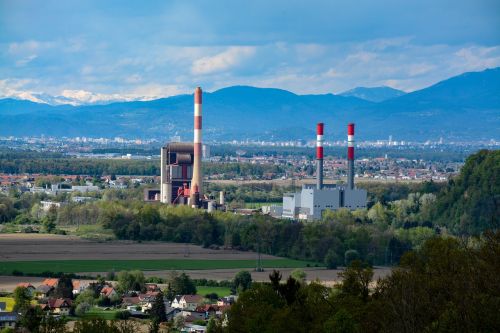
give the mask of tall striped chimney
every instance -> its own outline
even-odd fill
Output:
[[[317,188],[318,190],[322,189],[323,185],[323,144],[324,124],[322,123],[318,123],[317,126],[317,134],[316,149],[317,171],[316,169],[317,175]]]
[[[348,126],[348,172],[347,177],[348,177],[347,181],[349,190],[350,189],[354,189],[354,127],[354,123],[349,123]]]
[[[194,207],[199,207],[199,198],[201,198],[202,192],[202,171],[201,167],[202,149],[202,90],[200,87],[196,87],[194,94],[194,148],[193,171],[192,182],[191,180],[190,199],[191,205]]]

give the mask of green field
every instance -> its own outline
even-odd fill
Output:
[[[83,272],[102,272],[128,270],[202,270],[225,269],[251,269],[256,267],[256,260],[209,260],[187,259],[167,259],[165,260],[54,260],[32,261],[22,261],[0,262],[0,275],[10,275],[15,270],[28,274],[38,274],[49,271],[54,272],[74,273]],[[262,259],[262,266],[265,268],[301,268],[316,265],[310,262],[282,258],[284,259]]]
[[[197,294],[203,296],[204,296],[211,293],[215,293],[220,297],[228,296],[232,294],[231,293],[230,288],[224,287],[218,287],[202,286],[198,286],[196,288],[197,290]]]
[[[14,299],[11,297],[0,297],[0,302],[5,302],[6,304],[6,311],[12,311],[14,304]]]
[[[87,312],[85,313],[84,318],[101,318],[106,320],[110,320],[115,319],[116,313],[122,310],[105,310],[98,308],[92,308]]]

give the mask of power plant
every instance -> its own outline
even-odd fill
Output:
[[[309,184],[304,184],[300,192],[284,194],[283,201],[282,217],[285,218],[307,220],[314,220],[321,219],[322,215],[325,210],[336,210],[341,208],[354,209],[366,208],[367,194],[366,190],[354,188],[354,124],[348,124],[348,158],[347,185],[343,186],[323,184],[323,146],[324,124],[318,122],[317,127],[316,156],[317,164],[317,179],[316,186]]]
[[[207,197],[203,192],[202,151],[202,89],[198,86],[194,92],[194,132],[193,143],[172,142],[161,148],[161,171],[160,190],[149,189],[145,191],[145,201],[160,201],[167,204],[180,205],[188,205],[194,208],[202,208],[211,211],[218,209],[225,209],[224,191],[219,193],[219,203],[212,197]],[[324,154],[323,149],[324,123],[318,123],[316,127],[316,184],[304,184],[300,192],[284,194],[283,199],[283,207],[273,207],[274,216],[291,219],[310,220],[316,220],[321,218],[325,210],[336,210],[342,208],[353,209],[366,208],[367,194],[366,190],[356,188],[354,184],[354,123],[348,124],[347,175],[347,185],[341,185],[323,184],[323,164]]]
[[[179,205],[188,205],[194,208],[203,208],[208,210],[221,209],[224,205],[224,193],[220,192],[220,203],[218,204],[213,198],[209,198],[203,194],[202,153],[202,88],[196,87],[194,94],[194,138],[193,143],[172,142],[161,148],[161,166],[160,189],[160,201],[163,203]],[[144,198],[150,198],[151,202],[155,200],[154,196],[146,194]],[[149,193],[154,193],[155,190],[149,190]]]

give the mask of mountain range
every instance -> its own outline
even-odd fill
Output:
[[[358,97],[358,98],[373,102],[382,102],[386,100],[401,96],[407,93],[403,91],[399,90],[389,87],[385,86],[379,87],[370,87],[372,88],[364,87],[358,87],[344,92],[339,95],[343,96],[347,96]]]
[[[408,93],[385,87],[356,89],[342,94],[300,95],[281,89],[234,86],[221,89],[203,96],[203,119],[204,137],[209,140],[256,139],[314,139],[315,122],[325,122],[325,135],[327,140],[345,139],[347,122],[356,122],[356,140],[384,139],[392,134],[394,140],[422,140],[443,138],[451,140],[472,141],[493,139],[500,140],[500,67],[479,72],[469,72],[443,81],[424,89]],[[52,105],[21,100],[5,99],[0,100],[0,136],[36,136],[41,135],[74,137],[79,136],[98,137],[155,138],[164,140],[173,135],[179,135],[186,141],[192,139],[193,115],[193,95],[179,95],[150,101],[121,102],[102,105]]]

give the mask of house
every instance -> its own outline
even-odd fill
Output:
[[[17,320],[18,322],[19,317],[18,313],[14,312],[0,312],[0,330],[1,330],[5,328],[15,328],[16,324]]]
[[[58,283],[58,279],[56,278],[47,278],[42,281],[42,285],[46,285],[53,288],[57,287]]]
[[[215,317],[219,309],[218,306],[210,304],[207,304],[199,306],[194,310],[198,313],[202,313],[204,314],[204,318],[202,319],[207,319],[211,317]]]
[[[104,286],[106,287],[103,287],[100,293],[101,296],[110,298],[110,299],[118,296],[118,294],[114,288],[109,286]]]
[[[204,320],[206,319],[205,312],[201,312],[185,310],[181,310],[180,314],[184,319],[185,322],[193,322],[197,320]]]
[[[47,285],[43,284],[36,288],[35,293],[36,298],[39,299],[45,298],[49,296],[50,294],[54,289],[55,288]]]
[[[128,296],[122,298],[122,305],[127,307],[130,306],[137,307],[141,302],[141,301],[138,296],[128,297]]]
[[[166,306],[166,311],[167,321],[171,321],[182,311],[179,308],[167,307]]]
[[[182,297],[181,295],[176,295],[178,296],[175,296],[171,303],[171,307],[175,308],[179,308],[179,309],[181,308],[180,301]]]
[[[29,292],[32,297],[36,289],[31,283],[19,283],[15,286],[18,287],[22,287],[28,289]]]
[[[236,302],[237,298],[237,296],[231,295],[230,296],[219,298],[217,302],[217,306],[221,307],[222,306],[226,306],[231,305]]]
[[[157,284],[151,283],[147,283],[146,286],[146,292],[159,292],[160,290],[160,289]]]
[[[84,291],[89,287],[90,283],[87,281],[78,280],[74,280],[72,281],[73,285],[73,294],[75,295],[79,294]]]
[[[199,295],[183,295],[179,301],[179,305],[181,309],[185,309],[193,311],[195,310],[197,306],[201,305],[202,301],[203,301],[203,297]]]
[[[58,298],[56,299],[50,299],[49,298],[48,303],[44,304],[41,305],[42,310],[48,311],[52,314],[65,315],[69,315],[71,309],[72,303],[71,299],[66,299]]]

